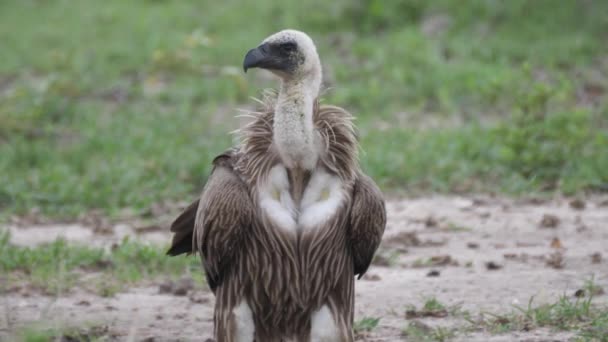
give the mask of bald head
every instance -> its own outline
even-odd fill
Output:
[[[271,71],[284,79],[294,79],[320,76],[321,72],[321,64],[314,44],[311,38],[306,34],[300,31],[294,30],[283,30],[272,35],[263,40],[259,46],[249,51],[245,57],[243,64],[245,72],[251,68],[263,68]]]

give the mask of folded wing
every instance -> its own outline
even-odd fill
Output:
[[[170,231],[174,233],[171,246],[167,253],[169,256],[175,256],[186,253],[189,254],[193,253],[193,236],[196,214],[200,200],[197,200],[192,203],[175,219],[171,225]]]
[[[206,184],[199,201],[191,204],[175,221],[170,228],[175,233],[171,247],[168,252],[169,256],[185,253],[199,252],[205,271],[208,284],[213,291],[218,287],[234,263],[237,253],[241,252],[243,239],[250,227],[253,217],[252,203],[246,185],[233,170],[230,155],[224,154],[214,159],[214,168]]]
[[[386,225],[386,212],[385,205],[382,194],[377,186],[369,176],[359,173],[353,189],[353,201],[350,214],[350,239],[353,253],[355,274],[360,279],[366,272],[381,241]]]

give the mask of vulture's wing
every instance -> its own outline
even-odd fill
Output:
[[[360,172],[354,185],[353,200],[350,215],[350,238],[354,260],[354,270],[359,279],[365,274],[381,241],[384,231],[386,223],[386,212],[385,205],[382,194],[377,186],[370,177]]]
[[[253,219],[253,209],[248,190],[246,185],[233,170],[229,155],[224,154],[214,159],[214,168],[206,184],[199,201],[192,204],[176,219],[171,228],[175,233],[172,246],[167,254],[174,255],[186,252],[200,252],[209,287],[213,290],[220,284],[224,275],[235,260],[235,254],[242,250],[242,241]]]
[[[174,233],[171,246],[167,253],[169,255],[174,256],[186,253],[191,254],[193,251],[193,236],[196,214],[200,200],[197,200],[192,203],[177,217],[171,225],[170,231]]]

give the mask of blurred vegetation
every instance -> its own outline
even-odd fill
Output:
[[[73,217],[87,209],[101,208],[110,215],[127,206],[142,210],[159,201],[189,199],[203,186],[212,158],[233,143],[227,132],[238,127],[235,108],[250,106],[249,96],[256,96],[262,88],[277,84],[259,72],[244,75],[240,69],[244,53],[272,32],[289,27],[306,31],[316,40],[325,67],[327,91],[323,101],[345,107],[357,116],[363,150],[362,165],[384,188],[410,191],[535,193],[561,191],[569,194],[608,187],[608,2],[599,0],[474,1],[440,0],[382,1],[378,0],[284,1],[105,0],[12,0],[0,2],[0,209],[5,213],[24,213],[35,207],[52,216]]]

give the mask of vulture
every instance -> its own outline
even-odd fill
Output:
[[[278,92],[265,92],[260,110],[250,113],[252,121],[240,129],[240,143],[214,158],[212,171],[199,199],[184,210],[171,225],[173,235],[169,255],[199,253],[208,285],[216,297],[214,312],[214,335],[217,342],[353,341],[354,284],[367,270],[382,238],[386,223],[385,203],[377,184],[360,169],[358,155],[358,142],[351,114],[339,107],[318,103],[323,70],[315,46],[308,34],[294,30],[283,30],[268,37],[258,46],[248,51],[243,60],[244,72],[253,67],[271,71],[281,81]]]

